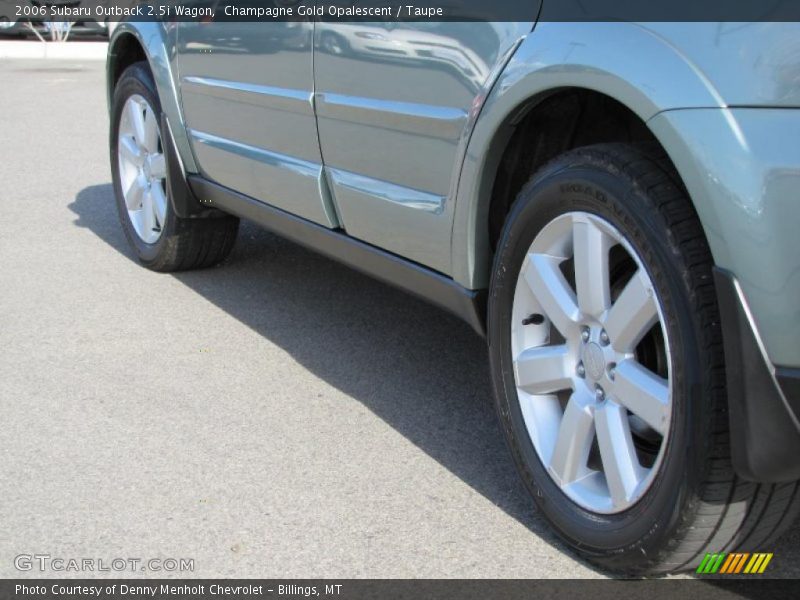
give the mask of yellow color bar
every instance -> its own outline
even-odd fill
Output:
[[[761,574],[765,571],[767,566],[771,560],[773,556],[773,553],[765,554],[765,558],[761,564],[758,573]]]
[[[758,553],[753,555],[744,572],[748,574],[755,574],[762,573],[771,559],[773,555],[765,553]]]

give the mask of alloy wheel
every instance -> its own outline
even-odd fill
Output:
[[[166,167],[157,115],[145,98],[138,94],[128,97],[120,117],[117,152],[121,187],[130,220],[138,236],[147,244],[157,243],[164,229],[167,211],[166,178]]]
[[[546,225],[531,244],[520,272],[513,300],[511,341],[515,383],[522,413],[529,437],[546,471],[567,497],[589,511],[605,514],[620,513],[634,505],[652,484],[668,444],[672,407],[669,346],[660,302],[646,269],[631,245],[611,223],[595,214],[572,212],[559,216]]]

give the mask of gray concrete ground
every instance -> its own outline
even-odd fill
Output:
[[[0,62],[0,180],[3,186],[0,243],[0,577],[19,576],[13,557],[40,552],[64,558],[194,558],[194,576],[305,577],[472,577],[517,578],[602,576],[564,550],[534,509],[516,477],[494,418],[484,345],[464,324],[432,307],[244,223],[233,256],[221,268],[172,276],[151,273],[133,262],[117,220],[110,183],[102,67],[99,63]],[[800,531],[796,528],[775,549],[772,575],[798,575]]]

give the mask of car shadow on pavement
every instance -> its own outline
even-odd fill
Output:
[[[171,275],[288,353],[312,373],[360,403],[490,501],[550,543],[564,549],[534,508],[515,472],[494,413],[485,343],[465,323],[433,306],[243,221],[233,253],[220,267]],[[77,216],[76,226],[87,228],[116,250],[134,261],[118,220],[111,184],[86,187],[69,207]],[[253,299],[261,299],[255,311]]]
[[[173,274],[175,278],[282,349],[315,375],[360,403],[492,503],[559,550],[569,552],[536,511],[513,466],[494,413],[485,342],[460,320],[422,301],[243,221],[234,251],[219,268]],[[120,253],[134,260],[118,221],[111,184],[92,186],[81,191],[69,207],[77,216],[76,226],[87,228]],[[797,556],[796,543],[786,552]],[[799,538],[795,529],[786,538]]]

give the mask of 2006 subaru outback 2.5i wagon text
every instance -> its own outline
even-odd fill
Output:
[[[577,552],[606,570],[635,575],[695,569],[705,552],[767,549],[792,523],[800,505],[800,313],[800,83],[800,25],[788,24],[538,22],[463,22],[417,23],[122,23],[109,42],[108,74],[113,182],[122,225],[140,263],[159,272],[204,267],[223,261],[233,246],[241,216],[457,313],[488,339],[498,414],[516,466],[543,515]]]

